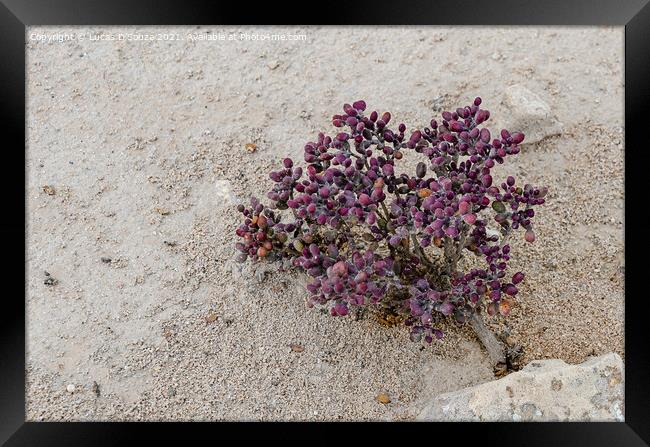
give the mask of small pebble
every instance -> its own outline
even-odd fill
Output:
[[[391,401],[390,397],[386,394],[384,393],[382,393],[377,396],[376,395],[376,399],[379,403],[386,404],[390,403]]]
[[[75,391],[75,385],[73,384],[68,384],[66,388],[67,392],[72,393],[76,392]]]
[[[58,284],[58,280],[54,278],[51,276],[47,276],[45,280],[44,281],[44,285],[49,286],[53,286],[57,284]]]

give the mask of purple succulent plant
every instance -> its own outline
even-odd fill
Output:
[[[250,207],[238,206],[245,219],[235,233],[244,240],[236,243],[238,261],[289,259],[294,266],[302,268],[313,279],[307,286],[310,295],[309,305],[326,305],[333,316],[346,316],[353,307],[385,304],[389,300],[405,315],[405,324],[411,327],[411,339],[429,342],[444,335],[437,326],[443,318],[453,318],[461,324],[484,307],[489,315],[508,314],[524,275],[521,271],[510,276],[506,271],[512,248],[504,241],[513,231],[522,230],[527,243],[535,240],[532,224],[534,206],[544,204],[548,188],[528,185],[519,186],[512,175],[498,186],[491,169],[519,151],[525,135],[502,130],[495,139],[486,127],[479,126],[489,119],[490,111],[480,108],[482,98],[476,98],[471,105],[442,113],[441,121],[431,120],[430,126],[407,133],[404,123],[389,129],[392,116],[389,112],[365,114],[366,102],[358,101],[343,106],[343,114],[333,115],[332,124],[341,130],[333,138],[322,133],[303,148],[307,168],[295,167],[291,158],[284,159],[282,169],[268,174],[275,184],[267,196],[272,204],[266,207],[253,197]],[[414,176],[397,171],[398,162],[408,150],[421,154],[425,161],[418,162]],[[483,267],[464,272],[457,271],[458,263],[464,253],[472,253],[484,261]],[[500,235],[487,230],[491,219],[499,226]]]

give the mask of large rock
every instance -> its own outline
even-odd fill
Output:
[[[533,361],[520,371],[511,374],[501,379],[438,396],[418,415],[417,420],[456,421],[624,421],[624,386],[623,363],[619,355],[610,353],[589,360],[577,365],[570,365],[561,360],[545,360]]]
[[[502,102],[505,108],[505,114],[501,122],[505,128],[512,132],[523,132],[525,136],[523,144],[538,142],[550,136],[556,135],[561,133],[563,127],[552,112],[550,106],[543,101],[538,95],[521,85],[517,84],[509,87],[505,90]]]

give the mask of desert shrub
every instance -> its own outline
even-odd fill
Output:
[[[365,114],[366,102],[358,101],[343,106],[343,114],[333,115],[332,124],[343,130],[332,137],[321,133],[304,147],[305,170],[290,159],[284,159],[282,168],[268,174],[274,185],[267,195],[271,203],[267,207],[252,197],[250,207],[239,205],[245,221],[235,231],[242,240],[236,243],[237,260],[272,261],[283,259],[302,269],[313,279],[307,286],[310,305],[328,306],[332,316],[346,316],[353,307],[374,305],[394,309],[404,316],[404,323],[411,327],[411,339],[429,341],[444,336],[438,327],[441,319],[450,317],[463,324],[484,308],[489,315],[508,314],[524,276],[523,272],[507,273],[508,262],[512,254],[507,239],[518,230],[529,243],[535,240],[532,224],[534,206],[544,204],[547,188],[518,184],[512,175],[499,185],[493,178],[492,170],[509,156],[518,154],[525,135],[502,130],[495,139],[484,125],[491,113],[480,107],[482,99],[476,98],[471,105],[442,113],[442,120],[431,120],[430,126],[408,132],[404,123],[390,129],[392,118],[390,112]],[[422,156],[413,175],[397,171],[399,162],[409,150]],[[481,261],[479,267],[462,272],[457,269],[464,254],[473,254]],[[493,221],[498,231],[488,228]]]

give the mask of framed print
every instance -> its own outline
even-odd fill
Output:
[[[229,429],[241,435],[244,423],[272,433],[354,431],[359,427],[382,436],[395,427],[411,432],[435,428],[457,438],[542,445],[648,445],[648,357],[644,347],[645,305],[639,258],[645,251],[643,122],[648,98],[650,6],[644,2],[573,2],[377,3],[333,6],[332,16],[292,15],[305,8],[268,4],[246,8],[197,2],[2,2],[2,108],[7,162],[5,241],[26,260],[21,267],[7,256],[7,284],[25,283],[22,292],[7,293],[3,331],[0,435],[5,445],[122,444],[156,433],[177,440],[189,432]]]

